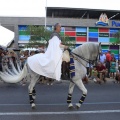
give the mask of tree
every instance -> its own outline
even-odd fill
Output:
[[[44,26],[29,25],[28,27],[27,25],[26,35],[30,35],[31,36],[28,45],[27,43],[27,47],[33,47],[43,45],[43,46],[47,46],[48,45],[48,41],[52,32],[52,31],[45,29]]]
[[[120,31],[119,31],[115,33],[114,32],[113,37],[117,38],[115,39],[117,40],[113,42],[113,45],[117,45],[120,44]]]
[[[76,41],[75,40],[71,40],[69,36],[68,35],[64,35],[60,37],[62,38],[62,43],[65,45],[69,46],[71,48],[75,48]]]
[[[30,35],[31,36],[28,45],[27,43],[27,47],[33,47],[42,46],[40,45],[47,47],[49,39],[50,39],[50,34],[51,36],[52,31],[45,29],[45,27],[43,26],[29,25],[28,27],[27,25],[26,35]],[[61,35],[62,41],[62,43],[70,47],[75,47],[75,40],[70,40],[70,37],[67,35]]]

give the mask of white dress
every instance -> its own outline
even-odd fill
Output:
[[[47,49],[45,53],[41,53],[34,55],[30,57],[28,57],[27,62],[31,70],[40,75],[46,76],[46,77],[55,79],[59,81],[61,76],[61,72],[62,56],[62,52],[63,52],[61,48],[60,49],[61,40],[56,36],[53,37],[53,38],[49,40],[49,44]]]

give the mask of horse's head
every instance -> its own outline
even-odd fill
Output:
[[[90,44],[87,46],[91,46],[87,49],[89,49],[90,58],[88,59],[93,60],[93,62],[97,62],[99,60],[99,56],[102,49],[101,48],[101,42],[99,43],[88,43]]]
[[[80,56],[80,59],[81,57],[84,61],[89,62],[93,64],[93,62],[97,61],[98,57],[99,59],[99,54],[101,50],[101,43],[92,43],[89,42],[85,43],[72,51]]]

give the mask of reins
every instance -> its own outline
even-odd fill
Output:
[[[95,60],[91,60],[77,54],[69,50],[68,50],[73,57],[74,59],[74,55],[83,60],[92,65],[95,63],[93,62],[96,62],[98,58],[99,54],[99,48],[101,44],[100,42],[98,49],[98,53]],[[76,60],[81,63],[81,61],[75,57]]]
[[[69,53],[72,54],[85,61],[88,63],[93,64],[94,61],[96,61],[96,58],[95,60],[91,60],[83,57],[84,56],[81,56],[73,52]],[[74,58],[74,57],[73,56],[73,58]]]

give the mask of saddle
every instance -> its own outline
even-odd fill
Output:
[[[69,64],[70,60],[70,55],[68,50],[66,50],[63,52],[62,63],[62,72],[61,79],[66,80],[70,79],[70,70],[69,72],[70,62]]]
[[[63,53],[62,61],[70,62],[70,54],[68,50],[65,50]]]

